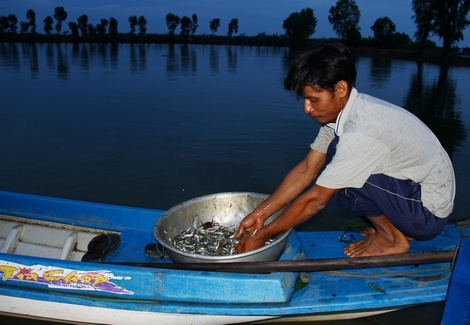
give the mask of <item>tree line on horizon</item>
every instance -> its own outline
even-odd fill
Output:
[[[395,23],[387,16],[379,17],[371,27],[374,38],[363,38],[359,24],[361,14],[355,0],[338,0],[329,10],[328,20],[339,39],[349,46],[368,46],[384,48],[417,48],[420,53],[427,47],[436,47],[428,38],[433,35],[443,40],[443,53],[450,53],[456,43],[463,40],[463,32],[470,23],[467,17],[470,6],[470,0],[435,1],[431,0],[412,0],[413,18],[416,28],[413,42],[407,34],[397,32]],[[63,24],[69,15],[63,7],[55,7],[53,16],[48,16],[42,21],[45,34],[37,33],[36,13],[30,8],[26,13],[26,21],[20,21],[20,30],[18,34],[18,17],[14,14],[0,17],[0,40],[44,41],[129,42],[177,42],[188,43],[213,42],[220,27],[220,18],[215,18],[208,22],[212,35],[195,35],[199,22],[196,14],[181,17],[169,12],[165,18],[168,34],[147,34],[147,21],[145,16],[129,16],[129,33],[118,33],[118,22],[115,18],[103,19],[95,25],[89,22],[86,14],[81,15],[76,22],[68,22],[69,30],[63,30]],[[313,9],[308,8],[290,14],[283,22],[282,28],[286,32],[282,35],[268,35],[261,33],[252,38],[260,40],[269,38],[273,44],[282,45],[299,46],[310,40],[316,29],[317,21]],[[218,37],[232,42],[239,29],[237,18],[232,18],[228,25],[226,38]],[[243,34],[238,36],[239,40],[246,40],[250,38]],[[174,33],[180,27],[179,34]]]

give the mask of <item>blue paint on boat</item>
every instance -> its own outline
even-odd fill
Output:
[[[459,325],[470,324],[470,238],[467,237],[462,239],[460,244],[456,261],[453,269],[448,291],[443,315],[441,325]]]

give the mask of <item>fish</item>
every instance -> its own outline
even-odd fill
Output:
[[[233,224],[229,227],[221,225],[215,221],[211,220],[196,227],[194,225],[184,230],[179,234],[173,237],[170,242],[174,247],[184,252],[194,254],[198,254],[206,256],[228,256],[236,254],[234,250],[240,241],[240,239],[234,239],[236,229]],[[273,243],[274,239],[269,239],[265,244]]]

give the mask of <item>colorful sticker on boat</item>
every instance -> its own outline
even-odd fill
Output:
[[[85,271],[81,270],[75,270],[51,266],[35,265],[26,265],[0,260],[0,275],[3,281],[17,281],[29,283],[36,283],[46,285],[50,288],[83,290],[92,291],[99,291],[117,294],[128,294],[133,295],[134,293],[115,284],[112,280],[130,280],[132,277],[116,276],[111,272],[104,270]]]

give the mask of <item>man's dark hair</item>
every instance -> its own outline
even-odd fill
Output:
[[[356,70],[353,58],[347,47],[338,43],[326,44],[321,48],[300,53],[294,60],[293,64],[284,80],[284,87],[288,90],[295,92],[297,96],[302,97],[304,87],[308,86],[315,87],[320,87],[333,93],[336,85],[338,81],[342,80],[346,81],[350,90],[355,86],[356,80]]]

